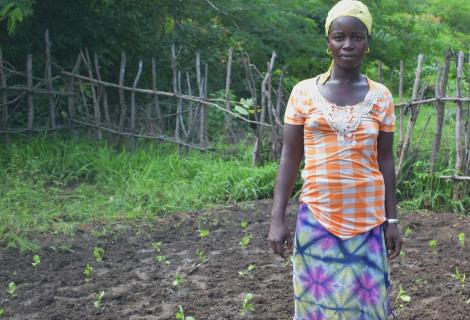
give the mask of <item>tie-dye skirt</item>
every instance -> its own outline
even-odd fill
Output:
[[[298,217],[295,239],[293,266],[293,277],[295,300],[295,320],[386,320],[391,312],[388,293],[389,285],[388,268],[383,231],[383,226],[378,226],[367,232],[346,240],[342,240],[329,232],[321,225],[316,220],[306,204],[301,204]]]

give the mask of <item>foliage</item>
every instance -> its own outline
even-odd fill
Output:
[[[34,255],[33,258],[32,266],[34,266],[35,272],[36,274],[36,270],[39,265],[40,265],[41,261],[39,255]]]
[[[187,316],[185,315],[183,307],[180,304],[178,307],[178,310],[175,315],[176,320],[195,320],[195,318],[191,316]]]
[[[253,295],[250,293],[248,293],[244,295],[242,303],[241,312],[243,314],[250,312],[252,312],[255,310],[252,302],[253,298]]]
[[[96,245],[93,250],[93,255],[95,258],[97,262],[102,262],[104,254],[104,249],[100,247],[96,247]]]
[[[11,282],[8,284],[7,293],[9,294],[13,297],[16,297],[16,291],[17,287],[15,283],[16,282]]]
[[[102,309],[103,305],[103,300],[105,293],[103,290],[96,294],[95,299],[94,305],[96,309]]]
[[[88,262],[85,267],[83,272],[85,277],[85,281],[87,282],[91,281],[92,276],[93,272],[93,268]]]

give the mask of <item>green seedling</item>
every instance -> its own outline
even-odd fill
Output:
[[[240,227],[244,230],[247,229],[249,222],[247,220],[243,219],[240,223]]]
[[[409,227],[406,227],[405,232],[405,237],[409,238],[411,235],[413,231],[413,229]]]
[[[398,299],[405,303],[407,303],[411,302],[411,298],[406,292],[400,284],[399,289],[399,290],[397,298]]]
[[[96,309],[101,309],[103,306],[103,298],[105,294],[105,293],[103,290],[96,294],[96,296],[95,300],[94,305]]]
[[[173,286],[175,287],[179,287],[183,284],[184,280],[182,276],[178,271],[175,276],[175,280],[173,282]]]
[[[247,268],[241,271],[239,271],[239,275],[240,277],[244,277],[249,276],[247,277],[253,278],[253,276],[251,272],[256,269],[256,264],[250,264]]]
[[[242,248],[247,248],[251,241],[252,237],[250,234],[245,234],[240,241],[239,244]]]
[[[85,281],[88,282],[91,280],[93,271],[93,267],[88,263],[87,263],[84,269],[84,273],[83,271],[85,277]]]
[[[3,317],[4,315],[4,310],[1,306],[0,308],[0,317]]]
[[[465,234],[462,232],[458,234],[458,238],[460,245],[461,249],[464,249],[465,241]]]
[[[244,314],[249,312],[253,312],[255,310],[252,302],[253,298],[253,295],[250,293],[248,293],[244,296],[242,304],[241,313]]]
[[[94,247],[93,251],[93,255],[95,258],[97,262],[102,262],[103,260],[104,253],[104,249],[100,247]]]
[[[431,240],[430,240],[428,244],[429,244],[430,249],[435,252],[436,250],[437,244],[437,240],[433,239]]]
[[[196,249],[196,256],[197,256],[200,263],[202,263],[207,259],[207,255],[206,257],[204,250],[200,249]]]
[[[12,297],[16,297],[16,291],[17,287],[15,283],[16,282],[10,282],[8,286],[7,293],[11,295]]]
[[[156,262],[163,264],[169,265],[170,264],[170,260],[169,262],[166,257],[162,255],[156,255],[158,256],[154,256],[156,257],[154,258]]]
[[[460,271],[458,267],[457,268],[456,266],[455,271],[452,275],[453,278],[460,282],[462,290],[463,288],[464,290],[466,278],[466,274],[463,272],[464,273],[460,273]]]
[[[195,318],[191,316],[185,316],[183,307],[180,304],[178,307],[178,310],[175,315],[176,319],[177,320],[195,320]]]
[[[32,266],[33,265],[35,269],[35,275],[36,273],[37,267],[40,265],[41,261],[39,256],[38,255],[34,255],[33,258]]]
[[[162,242],[160,241],[156,242],[154,242],[152,243],[152,247],[156,253],[160,253],[162,244]]]
[[[203,239],[209,236],[209,230],[205,229],[199,229],[198,231],[200,239]]]
[[[286,260],[284,263],[284,267],[291,267],[293,265],[294,259],[294,255],[290,255]]]

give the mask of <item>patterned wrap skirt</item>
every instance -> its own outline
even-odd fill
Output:
[[[294,320],[386,320],[391,313],[389,297],[389,286],[388,265],[384,238],[383,225],[378,226],[367,232],[346,240],[342,240],[329,232],[321,225],[317,221],[307,205],[302,203],[300,207],[296,229],[293,264],[293,278],[295,301],[295,313]]]

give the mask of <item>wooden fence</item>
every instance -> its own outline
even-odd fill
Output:
[[[173,45],[170,51],[170,60],[172,75],[172,92],[158,90],[156,59],[151,59],[151,88],[139,88],[144,67],[143,60],[139,61],[132,85],[126,85],[125,81],[129,66],[126,55],[122,52],[118,81],[114,83],[103,80],[99,56],[91,56],[87,50],[80,52],[73,68],[68,71],[52,62],[48,31],[45,35],[44,77],[33,76],[33,55],[27,55],[25,72],[18,71],[5,60],[0,49],[0,125],[0,133],[9,134],[58,130],[69,130],[74,136],[80,127],[98,139],[124,137],[132,148],[136,138],[154,139],[177,144],[180,156],[190,148],[204,151],[212,148],[208,135],[208,121],[211,110],[218,109],[224,113],[225,129],[224,135],[228,143],[236,143],[236,129],[239,124],[248,124],[254,131],[253,166],[262,162],[262,151],[268,150],[271,157],[277,159],[280,155],[283,124],[281,120],[286,103],[283,81],[286,69],[282,66],[279,78],[272,76],[277,56],[274,51],[263,73],[251,63],[248,53],[244,52],[238,57],[251,98],[244,103],[231,100],[231,93],[234,53],[233,49],[228,49],[224,93],[222,98],[208,98],[209,64],[203,64],[199,53],[195,54],[193,72],[183,71],[178,66],[178,49]],[[416,158],[416,150],[410,150],[410,143],[421,106],[436,106],[436,124],[431,159],[433,171],[436,166],[440,150],[445,108],[450,105],[456,108],[455,145],[456,158],[454,175],[440,177],[454,181],[470,181],[470,139],[469,108],[470,96],[463,97],[463,85],[464,53],[446,51],[443,67],[438,65],[433,98],[421,98],[427,87],[421,80],[424,58],[422,54],[418,58],[411,100],[404,102],[403,93],[404,65],[400,64],[399,96],[396,105],[398,112],[398,142],[396,173],[402,176],[405,159]],[[453,56],[456,63],[456,96],[446,96],[451,63]],[[469,189],[456,182],[453,199],[461,199]],[[378,64],[378,80],[383,83],[382,63]],[[405,113],[411,114],[405,130]],[[166,106],[167,114],[162,111],[162,105]]]

